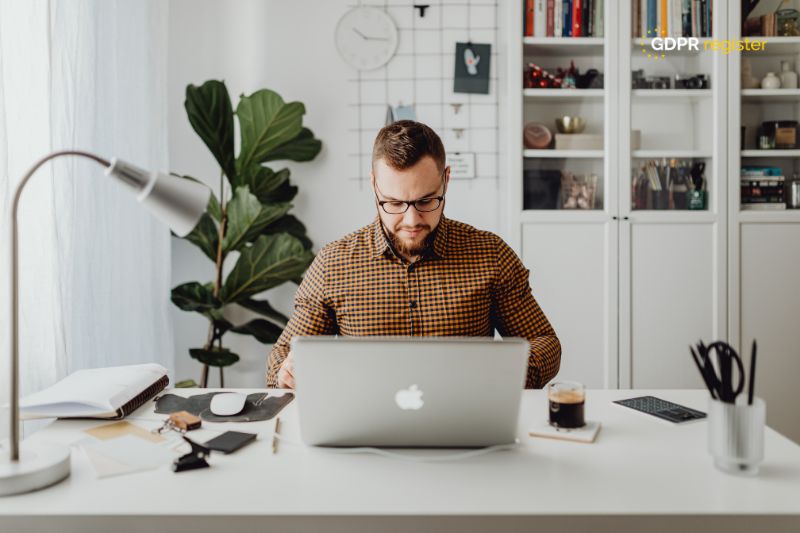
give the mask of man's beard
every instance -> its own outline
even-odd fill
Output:
[[[427,234],[422,237],[411,240],[401,238],[395,233],[390,230],[384,225],[385,232],[389,238],[394,249],[401,254],[406,256],[413,257],[420,255],[432,245],[435,231],[431,231],[430,225],[417,225],[412,228],[402,227],[399,229],[418,229],[423,231],[427,230]]]

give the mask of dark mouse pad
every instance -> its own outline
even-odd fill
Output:
[[[265,393],[252,393],[248,395],[243,409],[240,413],[230,416],[220,416],[213,414],[210,410],[211,399],[220,391],[190,396],[186,398],[173,394],[165,394],[156,398],[155,414],[169,414],[179,411],[187,411],[209,422],[250,422],[270,420],[294,399],[294,394],[286,393],[282,396],[265,395]]]

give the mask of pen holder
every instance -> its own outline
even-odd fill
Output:
[[[714,399],[709,399],[708,418],[708,446],[716,467],[727,473],[748,476],[756,476],[764,454],[765,402],[760,398],[753,398],[753,405],[725,403]]]

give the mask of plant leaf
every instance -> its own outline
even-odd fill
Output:
[[[315,158],[321,150],[322,145],[321,141],[313,137],[313,132],[307,128],[303,128],[299,134],[293,139],[277,147],[269,153],[263,161],[286,160],[299,161],[297,162],[309,161]]]
[[[287,233],[297,238],[303,245],[305,249],[310,250],[313,244],[312,241],[308,238],[304,224],[293,215],[285,215],[266,227],[263,233],[266,234]]]
[[[261,211],[261,204],[255,196],[250,193],[249,189],[246,187],[236,187],[232,198],[227,205],[227,224],[225,234],[223,241],[223,250],[226,252],[236,249],[244,242],[243,237],[257,219]]]
[[[298,277],[304,272],[313,258],[313,254],[305,249],[299,240],[285,233],[273,235],[261,235],[252,246],[243,248],[236,264],[226,279],[221,292],[221,299],[224,303],[237,302]]]
[[[279,322],[285,326],[288,322],[288,317],[278,311],[271,306],[267,300],[244,299],[237,302],[240,306],[255,312]]]
[[[222,169],[231,181],[235,179],[234,140],[234,125],[232,108],[229,94],[223,81],[209,80],[199,87],[190,84],[186,89],[186,99],[184,103],[190,124],[212,153]]]
[[[286,180],[275,190],[265,195],[261,200],[264,203],[288,202],[292,200],[298,192],[298,187],[291,185],[288,179]]]
[[[223,241],[223,248],[226,253],[239,249],[246,243],[256,239],[266,227],[286,214],[292,208],[291,204],[285,203],[261,204],[255,196],[249,192],[247,186],[236,188],[233,199],[228,204],[228,222],[225,237]]]
[[[171,301],[179,308],[184,311],[204,313],[220,307],[221,303],[219,299],[215,297],[208,287],[197,282],[190,282],[179,285],[171,290]]]
[[[240,170],[265,161],[272,151],[297,137],[302,132],[302,116],[305,112],[305,106],[299,102],[286,103],[277,93],[268,89],[262,89],[249,96],[241,96],[236,113],[239,118],[241,137],[241,148],[237,164]]]
[[[263,319],[254,319],[242,325],[232,328],[231,331],[237,333],[251,335],[263,344],[271,344],[275,343],[282,332],[283,328],[268,321]]]
[[[224,367],[232,365],[238,361],[239,361],[239,356],[226,348],[220,349],[214,346],[214,348],[207,350],[199,348],[189,349],[191,357],[204,364],[216,367]]]
[[[218,246],[219,238],[217,225],[208,213],[204,213],[195,227],[192,232],[183,238],[199,247],[207,257],[209,257],[212,261],[216,261],[217,250]]]
[[[260,165],[253,165],[245,169],[240,170],[235,186],[245,186],[249,187],[250,192],[256,196],[262,203],[268,203],[268,195],[277,189],[288,180],[290,173],[289,169],[285,168],[277,172],[267,167]]]

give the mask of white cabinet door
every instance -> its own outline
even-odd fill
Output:
[[[522,234],[522,259],[531,272],[531,283],[534,295],[556,331],[562,345],[561,367],[557,379],[577,380],[592,388],[617,388],[616,332],[617,328],[616,305],[616,223],[606,222],[557,222],[524,224]]]
[[[711,218],[706,222],[682,223],[625,221],[620,224],[620,369],[622,386],[636,388],[700,388],[704,386],[688,348],[701,340],[707,343],[726,338],[726,258],[719,251],[725,237],[719,235],[719,225]],[[696,213],[701,217],[709,217],[704,213]]]
[[[752,340],[757,339],[758,350],[755,393],[767,401],[767,424],[800,443],[800,413],[797,406],[798,384],[800,377],[800,223],[742,223],[740,227],[740,310],[739,339],[732,339],[732,344],[737,341],[745,361],[749,362]]]

